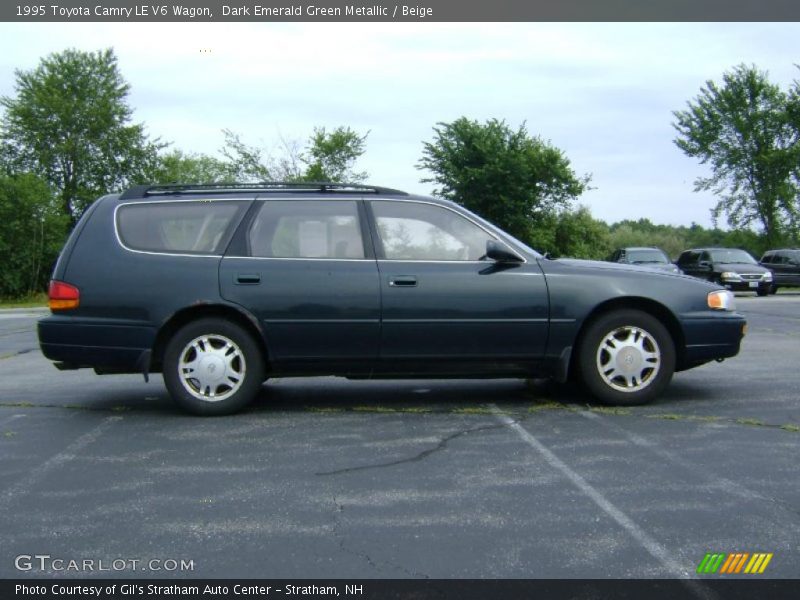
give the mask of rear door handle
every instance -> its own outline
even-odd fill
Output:
[[[237,273],[236,278],[236,283],[238,284],[251,285],[260,283],[261,277],[259,273]]]
[[[389,283],[389,287],[413,287],[417,286],[417,278],[414,276],[397,276],[390,278]]]

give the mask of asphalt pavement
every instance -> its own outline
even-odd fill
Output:
[[[706,553],[763,552],[774,554],[761,577],[800,578],[800,293],[782,293],[774,297],[738,296],[737,303],[751,324],[739,357],[676,375],[663,397],[650,406],[618,410],[595,405],[576,387],[539,382],[531,388],[520,380],[356,382],[333,378],[283,379],[266,382],[256,406],[242,414],[217,419],[186,416],[169,401],[160,376],[97,376],[91,371],[58,372],[39,352],[35,336],[36,310],[0,311],[0,577],[53,577],[476,578],[630,578],[691,577]],[[69,560],[92,561],[93,569],[68,570]]]

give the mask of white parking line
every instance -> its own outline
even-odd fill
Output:
[[[639,435],[629,431],[616,424],[612,423],[593,412],[582,410],[579,413],[582,417],[599,422],[605,427],[620,434],[636,445],[645,448],[651,452],[712,483],[728,493],[752,500],[769,501],[768,497],[747,488],[728,479],[716,476],[704,470],[698,468],[689,462],[682,459],[651,441]]]
[[[123,419],[121,416],[111,416],[106,418],[99,424],[91,430],[78,438],[61,452],[53,456],[37,467],[31,469],[25,477],[7,489],[0,493],[0,511],[5,511],[8,505],[17,497],[26,494],[50,472],[54,469],[63,465],[71,460],[82,450],[94,442],[113,424]]]
[[[620,526],[625,530],[642,546],[675,578],[687,579],[694,576],[680,564],[671,558],[671,553],[662,545],[643,530],[629,517],[579,474],[573,470],[546,447],[534,436],[509,416],[500,411],[496,405],[490,404],[490,408],[497,418],[501,422],[519,435],[522,440],[539,452],[548,464],[558,470]],[[700,598],[712,598],[716,596],[707,588],[696,581],[686,581],[686,585]]]
[[[2,419],[0,419],[0,426],[4,426],[9,424],[10,423],[15,420],[26,416],[26,415],[22,413],[17,413],[19,414],[14,414],[9,416]]]
[[[25,319],[29,319],[33,318],[38,319],[46,315],[46,312],[0,312],[0,320]]]

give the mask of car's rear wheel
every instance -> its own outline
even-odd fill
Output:
[[[200,415],[217,415],[230,414],[241,409],[252,401],[258,393],[265,376],[265,365],[261,350],[249,332],[234,322],[218,318],[204,318],[187,324],[174,335],[167,345],[164,357],[163,374],[166,386],[173,399],[187,411]]]
[[[578,367],[582,380],[593,396],[604,403],[618,405],[636,405],[648,403],[658,396],[668,384],[674,372],[676,359],[674,343],[668,331],[660,321],[651,315],[642,311],[628,309],[605,313],[591,323],[583,336],[578,355]]]

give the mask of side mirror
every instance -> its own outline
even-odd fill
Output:
[[[710,262],[706,261],[699,261],[698,263],[698,267],[705,270],[711,270],[712,266]]]
[[[523,262],[523,259],[503,243],[496,240],[487,240],[486,247],[486,257],[500,263],[519,262]]]

